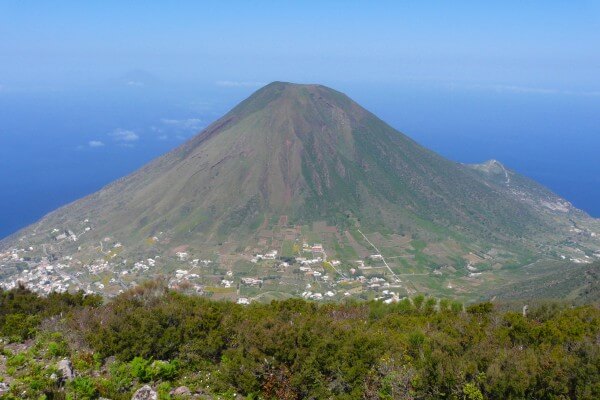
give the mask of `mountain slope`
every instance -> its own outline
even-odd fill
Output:
[[[518,302],[554,299],[559,299],[579,304],[600,304],[600,262],[597,261],[591,264],[553,263],[548,262],[540,266],[531,266],[523,268],[519,277],[509,284],[500,285],[485,296],[499,302],[506,301]]]
[[[274,83],[259,91],[188,143],[136,172],[93,195],[53,214],[45,222],[92,218],[104,222],[96,225],[101,234],[119,231],[130,233],[141,231],[148,235],[171,229],[200,234],[215,233],[228,234],[243,227],[260,225],[266,214],[289,215],[292,223],[324,219],[335,221],[352,212],[369,225],[398,229],[405,218],[410,226],[413,217],[424,218],[442,226],[491,235],[521,235],[543,223],[526,207],[489,189],[460,165],[444,159],[403,136],[343,95],[323,87]]]
[[[359,256],[374,246],[355,232],[377,233],[384,248],[386,238],[403,244],[401,237],[410,238],[411,246],[390,245],[390,250],[412,254],[418,268],[447,263],[461,265],[466,259],[459,258],[475,250],[490,266],[496,261],[518,262],[540,251],[553,252],[548,246],[558,244],[575,223],[572,218],[588,223],[589,217],[571,207],[539,208],[540,197],[549,197],[549,204],[569,204],[545,189],[493,163],[471,167],[450,161],[426,149],[388,125],[341,93],[319,85],[303,85],[275,82],[259,90],[187,143],[95,193],[58,210],[0,244],[6,248],[18,245],[18,238],[45,248],[58,257],[73,253],[90,263],[100,254],[107,258],[103,243],[121,245],[108,253],[108,261],[145,257],[145,253],[162,254],[180,248],[195,249],[195,254],[240,254],[251,252],[267,230],[265,245],[282,249],[286,242],[306,241],[310,238],[328,242],[339,258]],[[335,233],[334,239],[313,229],[316,223],[328,227],[325,231]],[[281,230],[307,226],[309,233],[286,233]],[[421,241],[430,249],[418,255]],[[535,200],[524,199],[522,193],[535,196]],[[503,179],[512,179],[508,187]],[[289,254],[301,255],[296,249]]]

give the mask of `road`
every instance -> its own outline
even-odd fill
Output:
[[[377,247],[364,235],[360,229],[358,229],[358,231],[363,237],[373,248],[376,252],[376,254],[380,254],[383,262],[386,267],[392,275],[394,277],[395,281],[399,281],[398,277],[389,266],[386,261],[384,256],[381,253]]]

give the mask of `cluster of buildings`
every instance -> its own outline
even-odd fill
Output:
[[[241,278],[241,282],[246,285],[253,286],[260,286],[263,282],[263,280],[258,278],[248,277],[243,277],[245,278]]]
[[[23,261],[23,256],[26,251],[25,249],[13,249],[8,251],[0,253],[0,262],[6,262],[11,261],[16,262]],[[34,247],[30,247],[29,250],[32,251]]]
[[[389,304],[397,302],[401,300],[397,292],[395,292],[388,290],[384,290],[381,292],[381,296],[376,297],[375,300],[377,301],[381,301],[387,304]]]
[[[52,266],[46,262],[42,262],[37,264],[28,264],[28,268],[24,269],[7,281],[3,281],[0,285],[3,289],[9,290],[16,287],[20,284],[24,285],[37,293],[46,294],[53,292],[64,292],[73,288],[80,288],[75,284],[75,280],[72,276],[62,271],[69,266],[58,262]]]
[[[309,265],[319,264],[323,262],[323,259],[320,257],[309,259],[303,257],[300,257],[296,258],[296,260],[299,264],[304,266]]]
[[[67,239],[75,243],[78,239],[77,235],[72,231],[71,230],[67,230],[63,232],[56,235],[54,239],[57,241],[61,241]],[[57,229],[53,229],[52,233],[57,233],[60,231]],[[90,227],[86,227],[85,231],[87,232],[88,231],[92,229]]]
[[[201,264],[206,267],[207,266],[213,263],[211,262],[213,261],[206,259],[202,260],[198,259],[193,259],[190,263],[191,266],[193,267],[197,267]]]
[[[325,298],[331,298],[335,297],[335,293],[332,291],[328,291],[323,294],[324,293],[316,292],[314,293],[310,291],[306,291],[302,293],[302,297],[306,299],[317,300],[321,300]]]
[[[231,288],[233,284],[234,286],[234,281],[226,279],[222,279],[220,283],[225,288]]]
[[[250,261],[254,263],[256,263],[261,260],[274,260],[277,258],[278,252],[277,250],[272,250],[264,254],[256,254]]]
[[[106,238],[102,241],[100,249],[104,256],[86,265],[70,257],[65,257],[59,262],[50,262],[46,259],[39,263],[30,262],[28,267],[3,284],[4,288],[9,289],[21,282],[37,292],[42,293],[59,292],[82,289],[87,292],[102,293],[117,293],[136,285],[135,279],[146,276],[151,276],[158,266],[168,266],[173,260],[161,261],[160,256],[147,257],[131,263],[121,259],[116,264],[111,256],[122,253],[123,245],[119,242],[114,242],[106,248],[111,238]],[[350,283],[354,284],[359,283],[365,288],[377,289],[389,286],[385,279],[377,277],[354,276],[356,269],[350,269],[351,279],[337,269],[342,263],[338,260],[328,260],[322,244],[318,243],[313,244],[303,243],[302,250],[305,254],[311,252],[313,257],[298,257],[293,261],[278,260],[278,250],[270,250],[263,254],[257,254],[250,260],[254,263],[261,261],[275,261],[267,266],[286,272],[293,263],[316,287],[311,289],[310,282],[301,297],[313,300],[321,300],[335,298],[338,293],[343,296],[350,296],[349,292],[336,289],[339,284]],[[195,258],[187,251],[179,251],[174,254],[175,265],[181,265],[170,274],[169,286],[173,288],[193,288],[199,293],[204,293],[204,274],[196,269],[210,266],[214,261],[207,259]],[[235,278],[233,270],[228,270],[216,281],[224,289],[236,288],[238,284],[247,287],[261,288],[265,280],[260,274]],[[0,261],[5,260],[12,263],[23,263],[34,249],[15,249],[0,254]],[[239,304],[249,304],[253,299],[241,296],[236,298]],[[64,231],[55,236],[66,235],[64,239],[68,239],[73,232]],[[370,258],[377,260],[377,254]],[[332,266],[335,271],[326,269]],[[383,301],[393,297],[384,297]]]

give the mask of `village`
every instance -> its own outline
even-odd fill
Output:
[[[337,300],[371,292],[370,298],[387,302],[397,301],[407,292],[398,277],[370,276],[375,267],[366,265],[367,260],[355,260],[356,266],[342,271],[342,261],[328,258],[322,244],[317,243],[311,244],[303,243],[302,252],[306,257],[289,258],[281,259],[277,249],[255,254],[248,260],[251,270],[234,271],[230,269],[223,271],[215,260],[192,258],[190,253],[179,251],[165,263],[160,255],[129,263],[109,261],[102,259],[86,265],[71,256],[65,256],[61,259],[51,261],[46,257],[34,262],[30,254],[35,253],[34,248],[14,249],[0,254],[0,263],[4,276],[0,286],[6,290],[22,285],[38,293],[46,295],[55,292],[75,291],[82,290],[86,293],[97,293],[110,296],[117,295],[151,277],[161,276],[167,279],[171,288],[185,290],[217,298],[226,298],[245,305],[265,297],[266,292],[285,293],[273,288],[274,284],[286,287],[289,294],[312,300]],[[383,259],[379,254],[369,257],[370,261]],[[115,243],[112,247],[121,248],[121,243]],[[12,271],[11,277],[5,276]]]
[[[494,284],[494,272],[502,262],[494,248],[486,252],[473,250],[460,255],[461,263],[451,263],[438,256],[441,252],[441,245],[417,240],[409,236],[393,235],[387,238],[379,234],[368,234],[358,229],[342,232],[324,223],[316,223],[308,227],[291,227],[282,225],[263,230],[240,251],[239,243],[224,243],[218,251],[189,245],[173,245],[169,232],[159,232],[146,240],[146,249],[130,248],[126,241],[106,236],[97,241],[84,240],[93,233],[93,224],[86,218],[75,228],[57,228],[20,239],[23,246],[0,252],[0,288],[9,289],[22,285],[44,295],[54,292],[80,291],[114,297],[150,279],[163,279],[170,288],[194,294],[246,304],[295,297],[316,301],[338,301],[349,298],[380,301],[390,303],[420,293],[454,297],[469,293],[471,288]],[[578,263],[589,263],[600,258],[600,250],[587,255],[570,243],[567,252],[559,255],[562,260]]]

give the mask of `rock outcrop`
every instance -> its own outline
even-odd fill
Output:
[[[65,358],[57,363],[57,368],[60,373],[63,380],[72,380],[74,377],[74,373],[71,361],[69,359]]]
[[[156,400],[158,399],[158,395],[156,391],[152,389],[153,388],[148,385],[144,385],[144,386],[137,390],[134,394],[132,398],[132,400]]]

